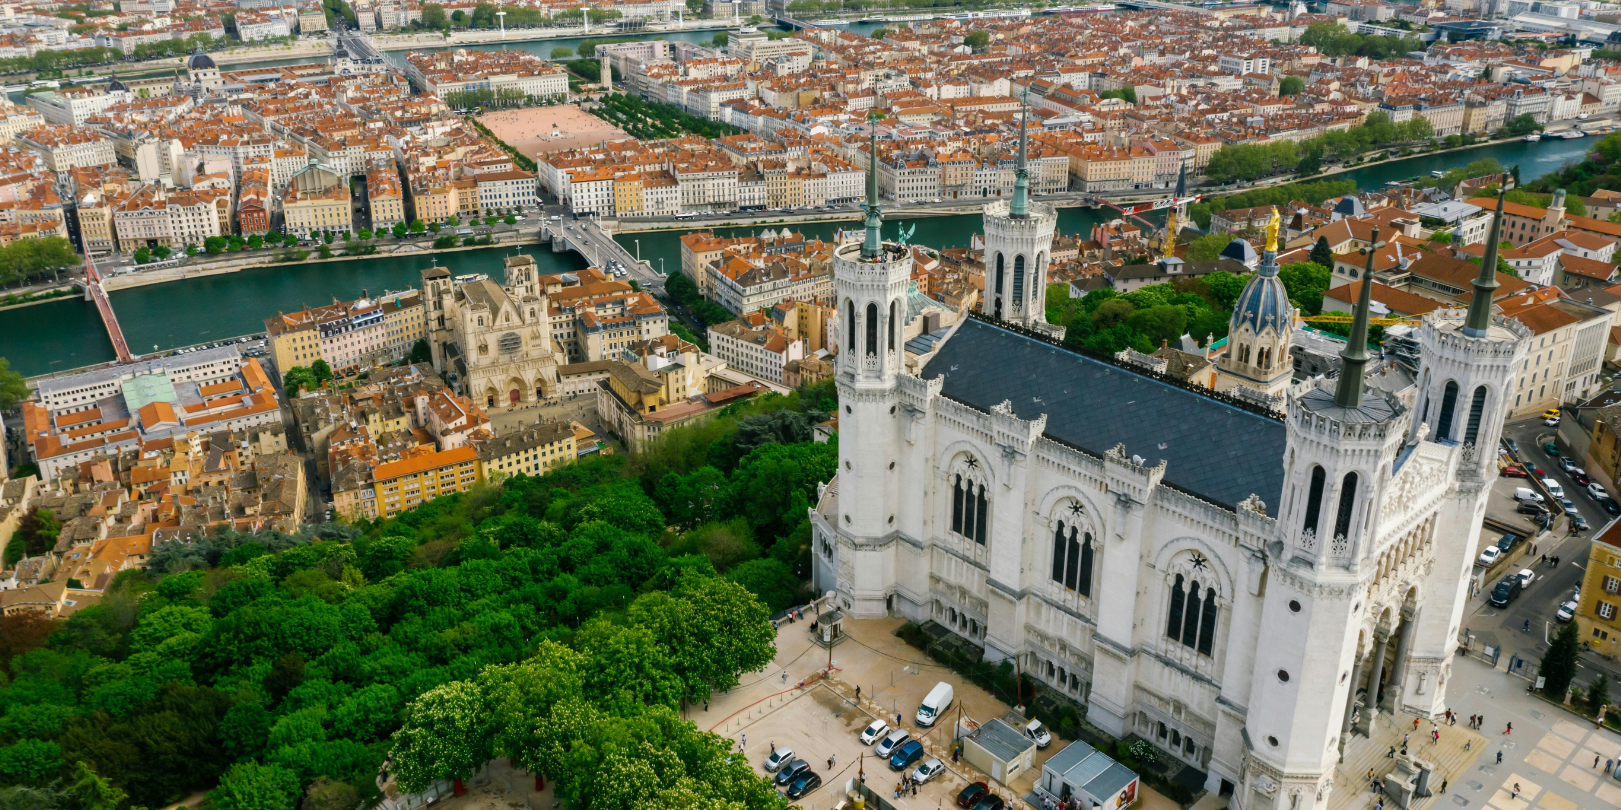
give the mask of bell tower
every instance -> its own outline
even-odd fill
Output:
[[[1010,200],[993,202],[984,207],[984,212],[986,285],[981,307],[984,313],[994,318],[1060,338],[1064,328],[1048,324],[1045,319],[1046,279],[1058,214],[1053,206],[1030,201],[1027,157],[1028,87],[1022,107],[1014,190]]]
[[[854,562],[848,590],[840,595],[853,616],[868,617],[885,616],[893,575],[893,544],[899,489],[895,462],[900,434],[898,380],[904,358],[903,335],[907,292],[913,268],[911,252],[906,246],[882,241],[882,216],[877,185],[877,120],[870,120],[870,153],[864,241],[843,244],[834,250],[833,271],[839,334],[836,380],[841,407],[840,422],[837,531],[840,559]]]

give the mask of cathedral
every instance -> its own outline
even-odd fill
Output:
[[[865,240],[835,250],[834,268],[841,350],[835,368],[840,407],[839,467],[812,511],[815,586],[854,616],[932,621],[1085,705],[1087,720],[1120,738],[1134,733],[1208,774],[1206,788],[1242,810],[1323,810],[1333,790],[1361,790],[1361,784],[1334,784],[1334,771],[1348,740],[1401,711],[1434,718],[1442,712],[1486,495],[1497,474],[1494,461],[1512,370],[1523,357],[1530,332],[1490,310],[1495,254],[1487,256],[1469,309],[1432,312],[1418,331],[1423,353],[1418,385],[1404,399],[1365,385],[1369,288],[1364,286],[1337,378],[1281,379],[1279,408],[1070,351],[1057,342],[1040,305],[1052,208],[1031,203],[1022,171],[1012,199],[986,208],[987,293],[982,314],[963,319],[910,367],[900,338],[912,253],[881,240],[878,195],[869,180]],[[1276,245],[1271,244],[1232,316],[1237,372],[1270,388],[1289,359],[1270,335],[1292,317],[1276,277]]]
[[[548,318],[548,297],[540,284],[537,264],[532,256],[522,255],[506,257],[502,285],[481,275],[452,278],[445,267],[435,266],[422,270],[422,288],[426,305],[427,331],[434,367],[463,394],[490,408],[534,402],[556,390],[558,361]]]

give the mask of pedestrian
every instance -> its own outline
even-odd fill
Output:
[[[1440,794],[1445,794],[1448,783],[1444,778],[1440,790]]]
[[[1374,779],[1375,775],[1375,771],[1372,767],[1369,771],[1367,777],[1370,782]]]
[[[740,736],[740,749],[746,750],[746,734]]]
[[[1543,554],[1540,558],[1540,562],[1545,563],[1546,563],[1547,559],[1547,555]]]
[[[1607,759],[1605,764],[1604,773],[1608,774],[1610,773],[1614,763],[1613,759]]]
[[[1420,719],[1415,717],[1413,721],[1413,730],[1417,730],[1420,723]],[[1405,736],[1404,741],[1405,743]]]
[[[1407,746],[1410,740],[1410,735],[1404,734],[1402,746],[1404,748]],[[1415,727],[1416,730],[1416,724]]]
[[[782,682],[785,686],[788,678],[788,674],[785,670],[782,674]]]
[[[1504,734],[1511,734],[1512,730],[1512,722],[1508,722],[1505,729]]]
[[[1511,798],[1510,800],[1517,799],[1518,793],[1521,792],[1521,786],[1518,782],[1514,783]]]
[[[902,715],[898,712],[895,726],[900,727],[902,723]]]
[[[1529,619],[1524,620],[1523,631],[1528,633],[1530,630],[1530,623]]]
[[[829,757],[829,770],[832,770],[836,762],[836,754]]]
[[[1404,757],[1408,756],[1408,748],[1404,745],[1399,753]]]
[[[918,786],[914,780],[911,792],[914,797],[917,795],[918,790]]]
[[[856,700],[859,702],[861,698],[861,687],[858,685],[855,690]]]
[[[1501,749],[1496,755],[1496,764],[1501,764],[1503,756]]]
[[[774,753],[777,749],[773,739],[770,743],[768,747],[768,753]]]
[[[1467,740],[1464,748],[1465,751],[1471,750],[1472,746],[1472,740]]]
[[[1397,749],[1393,744],[1387,753],[1387,758],[1393,759]]]

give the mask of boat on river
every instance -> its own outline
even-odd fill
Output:
[[[1572,139],[1577,139],[1585,137],[1586,133],[1578,129],[1573,129],[1566,131],[1560,135],[1561,138],[1569,140]]]
[[[1528,143],[1535,143],[1541,141],[1541,135],[1537,133],[1532,133],[1526,136],[1525,136],[1523,140]]]

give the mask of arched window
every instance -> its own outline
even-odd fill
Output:
[[[1064,524],[1060,521],[1054,534],[1051,577],[1054,582],[1063,583],[1064,566],[1068,541],[1065,535]]]
[[[979,485],[975,512],[975,539],[978,544],[985,545],[987,541],[987,510],[986,490],[984,485]]]
[[[953,491],[953,505],[951,530],[962,534],[964,513],[964,496],[962,475],[955,475]]]
[[[962,525],[958,532],[968,537],[973,534],[974,518],[974,509],[976,502],[975,493],[975,484],[971,481],[964,481],[964,504]]]
[[[1067,564],[1064,583],[1066,588],[1076,591],[1080,556],[1080,552],[1076,529],[1072,527],[1066,540],[1067,548]]]
[[[887,323],[888,327],[886,331],[888,338],[887,350],[892,352],[895,350],[896,336],[898,325],[896,317],[896,301],[891,301],[889,307],[889,317]]]
[[[1025,256],[1021,254],[1015,257],[1014,265],[1012,297],[1015,302],[1023,302],[1024,299],[1026,260]]]
[[[1199,622],[1200,605],[1199,594],[1199,586],[1197,581],[1191,581],[1189,591],[1181,641],[1184,646],[1195,647]]]
[[[1437,431],[1435,435],[1437,441],[1444,441],[1451,438],[1453,415],[1459,389],[1456,381],[1448,381],[1445,387],[1438,420]]]
[[[1488,390],[1483,385],[1477,387],[1473,395],[1464,439],[1465,443],[1476,443]]]
[[[1092,578],[1092,574],[1094,559],[1094,553],[1091,534],[1086,532],[1080,551],[1079,592],[1084,596],[1090,597],[1090,582]]]
[[[857,350],[856,316],[853,302],[847,301],[847,343],[845,350],[853,356]]]
[[[1216,591],[1212,588],[1208,588],[1206,593],[1197,648],[1198,653],[1208,656],[1212,654],[1213,642],[1217,616]]]
[[[1177,574],[1172,588],[1169,613],[1166,632],[1166,636],[1174,640],[1179,638],[1182,626],[1185,603],[1185,596],[1183,588],[1184,576]]]
[[[1357,473],[1353,471],[1346,474],[1344,478],[1339,501],[1335,525],[1335,537],[1349,536],[1354,508],[1358,478]]]
[[[1004,256],[999,252],[996,257],[996,263],[994,279],[993,316],[999,320],[1002,315],[1002,298],[1004,274]]]
[[[878,311],[875,303],[868,303],[866,313],[866,344],[865,348],[867,356],[876,356],[878,345]]]
[[[1326,476],[1324,469],[1318,465],[1313,465],[1311,475],[1303,530],[1310,530],[1315,534],[1318,530],[1321,506]]]

